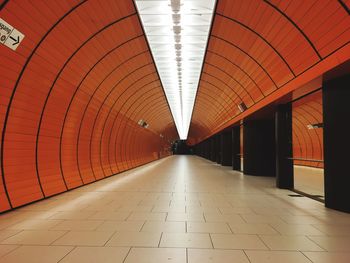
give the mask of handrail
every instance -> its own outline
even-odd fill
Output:
[[[287,159],[292,160],[302,161],[317,162],[322,162],[323,164],[324,160],[311,159],[297,158],[288,157]]]

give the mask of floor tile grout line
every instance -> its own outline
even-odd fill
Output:
[[[265,242],[259,234],[255,234],[255,236],[259,237],[258,238],[265,246],[269,251],[273,251],[272,250]]]
[[[156,247],[160,248],[161,241],[163,236],[163,232],[161,232],[161,234],[158,244],[158,246]]]
[[[242,250],[246,257],[249,262],[252,263],[248,255],[245,250],[244,248],[243,250]]]
[[[111,235],[106,241],[102,247],[106,247],[106,246],[111,239],[115,236],[118,235],[118,231],[114,231]]]
[[[311,263],[315,262],[311,260],[305,253],[305,251],[299,251],[306,259],[310,261],[310,263]]]
[[[76,250],[78,246],[72,246],[73,248],[66,254],[58,261],[56,262],[59,263],[60,262],[69,255],[75,250]]]
[[[211,243],[213,249],[215,249],[212,238],[211,233],[208,233]]]
[[[133,247],[131,246],[128,251],[125,257],[122,262],[123,263],[124,263],[131,252],[131,251]]]
[[[303,236],[305,237],[310,241],[320,248],[323,249],[323,252],[330,252],[328,250],[323,247],[315,241],[312,239],[307,235]]]

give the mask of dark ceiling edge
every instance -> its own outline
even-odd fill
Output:
[[[275,5],[269,1],[267,0],[263,0],[264,2],[274,9],[280,14],[288,20],[303,36],[304,38],[309,44],[317,55],[319,59],[322,59],[322,57],[311,40],[310,39],[302,29],[286,14]]]
[[[2,2],[0,6],[0,12],[4,7],[5,9],[6,4],[10,1],[8,0],[4,0],[3,4]]]
[[[152,58],[159,80],[161,84],[162,89],[164,96],[169,108],[169,111],[174,123],[175,129],[177,133],[179,138],[181,138],[177,129],[175,120],[171,110],[169,102],[166,95],[162,81],[160,77],[158,69],[156,64],[154,58],[151,47],[150,46],[147,35],[146,35],[145,31],[140,15],[139,11],[136,4],[136,0],[131,0],[133,4],[136,11],[136,14],[138,18],[142,31],[145,37],[146,42]]]
[[[193,116],[194,113],[197,100],[197,97],[200,86],[200,84],[202,77],[205,63],[208,52],[208,49],[211,35],[213,30],[214,22],[216,15],[215,16],[218,6],[218,4],[219,0],[215,0],[214,8],[213,10],[211,22],[210,29],[208,33],[208,37],[206,46],[205,51],[205,53],[202,64],[200,76],[198,82],[197,88],[195,96],[195,100],[193,106],[192,113],[190,119],[190,124],[188,132],[187,138],[188,140],[188,136],[190,133]]]
[[[350,10],[348,6],[342,1],[344,0],[338,0],[339,4],[344,8],[346,12],[350,15]]]

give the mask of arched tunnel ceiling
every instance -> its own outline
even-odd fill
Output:
[[[0,17],[25,34],[25,38],[15,52],[4,46],[0,46],[0,62],[1,66],[0,79],[0,123],[1,131],[0,212],[86,184],[159,158],[166,154],[171,142],[178,136],[140,20],[132,0],[41,1],[10,0],[3,3],[0,13]],[[137,124],[142,119],[150,125],[146,129]]]
[[[190,143],[196,143],[233,124],[248,114],[264,106],[268,103],[320,75],[329,69],[350,58],[350,15],[349,11],[350,1],[324,0],[296,1],[266,0],[218,0],[208,44],[206,56],[204,62],[190,129],[189,137]],[[249,109],[243,114],[239,111],[238,106],[243,101]]]

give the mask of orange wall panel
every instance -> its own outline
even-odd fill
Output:
[[[54,2],[9,0],[0,12],[1,17],[26,35],[16,53],[1,44],[0,49],[1,80],[0,100],[1,153],[0,212],[13,208],[81,186],[157,159],[178,135],[138,16],[133,1],[58,1]],[[148,129],[140,127],[137,123],[142,118],[150,124]]]

